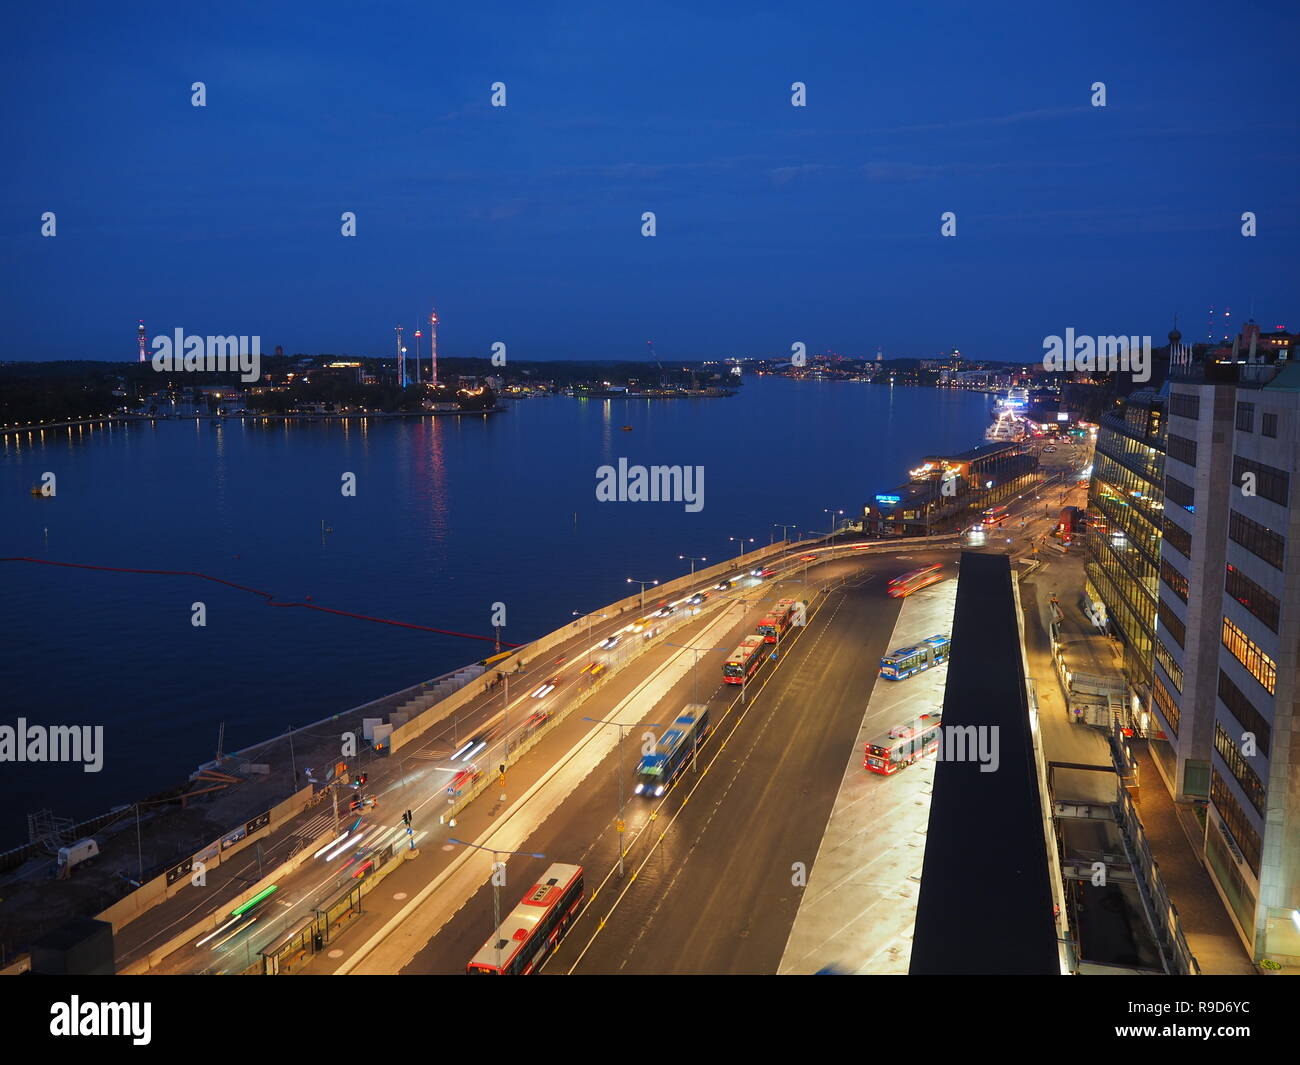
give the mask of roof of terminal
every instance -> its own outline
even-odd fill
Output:
[[[962,552],[943,711],[945,741],[951,729],[973,725],[996,743],[997,768],[983,773],[980,760],[955,760],[948,749],[936,767],[910,966],[911,974],[1060,973],[1044,820],[1030,734],[1024,668],[1009,559],[1006,555]]]

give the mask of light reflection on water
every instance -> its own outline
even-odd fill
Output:
[[[689,569],[679,554],[723,559],[734,535],[764,543],[782,535],[774,521],[821,529],[830,506],[854,515],[875,492],[892,490],[921,457],[982,443],[989,401],[979,393],[751,378],[737,397],[705,400],[577,400],[558,397],[519,400],[505,414],[489,417],[296,423],[230,419],[71,428],[0,439],[0,554],[123,567],[199,571],[296,601],[490,636],[492,603],[507,604],[506,640],[523,641],[626,594],[627,576],[669,580]],[[490,652],[492,646],[295,609],[270,609],[256,596],[199,580],[2,563],[3,603],[0,720],[106,725],[107,762],[98,775],[70,767],[6,766],[8,803],[0,818],[0,845],[25,839],[25,814],[46,805],[65,816],[89,815],[174,783],[215,752],[220,723],[228,751],[452,669]],[[696,514],[677,504],[601,504],[595,498],[596,468],[624,457],[629,463],[703,465],[705,506]],[[45,470],[57,474],[58,495],[46,501],[29,495]],[[207,606],[207,627],[190,625],[192,603]],[[356,498],[340,494],[345,472],[357,475]]]

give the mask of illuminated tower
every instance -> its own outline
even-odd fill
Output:
[[[142,320],[140,319],[138,329],[139,362],[143,363],[147,361],[146,352],[146,331]]]
[[[416,342],[415,349],[415,370],[416,368],[415,382],[418,387],[421,383],[420,341],[423,332],[418,328],[415,333]]]
[[[431,380],[432,386],[436,389],[438,385],[437,364],[437,352],[436,327],[438,320],[436,310],[432,310],[430,316],[430,328],[429,332],[430,338],[431,366]]]
[[[399,388],[404,388],[406,384],[405,359],[402,338],[403,327],[399,325],[395,329],[396,334],[397,364],[397,375]]]

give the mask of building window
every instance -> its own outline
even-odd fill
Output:
[[[1274,694],[1276,682],[1276,663],[1238,627],[1228,617],[1223,618],[1222,640],[1224,645],[1265,689],[1270,695]]]
[[[1195,467],[1197,460],[1197,445],[1195,441],[1177,435],[1170,432],[1167,437],[1167,455],[1187,465]]]
[[[1236,486],[1240,488],[1243,484],[1243,477],[1247,474],[1254,474],[1254,494],[1270,500],[1284,507],[1288,505],[1289,485],[1289,474],[1285,471],[1239,456],[1234,455],[1233,468],[1233,479]]]
[[[1226,568],[1225,591],[1266,625],[1274,632],[1278,632],[1280,605],[1276,598],[1229,563]]]
[[[1276,413],[1269,413],[1265,412],[1262,416],[1262,435],[1266,437],[1277,438],[1278,416]]]
[[[1173,736],[1177,738],[1180,725],[1180,710],[1172,695],[1168,691],[1157,674],[1153,679],[1153,700]]]
[[[1218,693],[1220,700],[1246,731],[1254,734],[1259,751],[1267,757],[1269,753],[1271,741],[1271,726],[1237,687],[1224,671],[1219,670]]]
[[[1163,535],[1164,541],[1172,546],[1190,560],[1192,539],[1191,534],[1167,517],[1163,521]]]
[[[1257,878],[1260,871],[1260,837],[1251,825],[1244,812],[1236,801],[1216,767],[1212,770],[1211,789],[1211,799],[1225,825],[1231,833],[1243,856]]]
[[[1174,392],[1170,396],[1170,414],[1192,420],[1199,420],[1199,394]]]
[[[1172,502],[1191,512],[1195,510],[1194,488],[1173,477],[1166,474],[1166,485],[1165,489],[1167,498]]]
[[[1264,526],[1232,510],[1230,514],[1229,537],[1236,543],[1279,570],[1283,570],[1284,550],[1285,542],[1281,536]],[[1168,537],[1168,527],[1170,523],[1166,520],[1166,537]]]
[[[1216,749],[1258,813],[1262,816],[1264,812],[1266,790],[1262,782],[1220,722],[1216,721],[1216,730],[1215,745]]]
[[[1238,402],[1236,406],[1236,427],[1240,432],[1253,433],[1255,407],[1253,403]]]
[[[1188,601],[1189,587],[1188,579],[1179,572],[1166,557],[1162,556],[1160,564],[1160,575],[1165,584],[1186,603]]]
[[[1182,668],[1164,642],[1157,636],[1154,641],[1153,646],[1155,659],[1163,668],[1180,693],[1183,688],[1183,673]]]
[[[1161,598],[1158,607],[1158,617],[1160,626],[1167,630],[1181,648],[1185,646],[1185,624]]]

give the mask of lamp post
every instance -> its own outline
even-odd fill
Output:
[[[493,883],[494,917],[493,935],[496,953],[496,966],[499,974],[501,966],[501,956],[500,939],[498,933],[501,924],[500,919],[499,884],[497,875],[497,865],[503,865],[499,860],[500,855],[513,856],[521,855],[544,860],[545,855],[541,853],[503,850],[498,850],[450,837],[448,843],[489,852],[493,857],[493,874],[491,878]]]
[[[508,717],[510,705],[509,698],[509,673],[503,673],[504,683],[504,701],[502,734],[503,756],[508,758],[509,750],[509,738]],[[530,671],[516,670],[522,675],[526,675]]]
[[[696,562],[700,562],[707,561],[707,557],[703,556],[698,557],[692,556],[679,555],[679,560],[689,560],[691,563],[691,581],[692,587],[694,580],[694,571]]]
[[[839,517],[844,515],[844,509],[837,510],[828,508],[824,508],[822,512],[831,515],[832,521],[832,530],[830,538],[830,546],[833,548],[834,537],[838,531],[839,521]]]
[[[793,524],[777,523],[773,523],[773,528],[778,527],[783,528],[783,543],[788,542],[788,529],[795,529],[797,534],[797,526]]]
[[[616,721],[584,717],[583,720],[603,725],[613,725],[619,729],[618,743],[619,757],[618,787],[619,795],[619,810],[616,826],[618,837],[619,851],[618,874],[621,878],[624,874],[624,850],[623,837],[625,830],[624,809],[625,811],[623,746],[624,730],[632,728],[634,725]],[[655,728],[662,727],[656,723],[640,723],[640,727]]]
[[[698,655],[701,651],[705,652],[714,651],[725,651],[726,647],[718,646],[698,647],[700,646],[677,644],[665,641],[666,646],[692,650],[694,654],[692,670],[692,704],[698,704],[698,689],[696,676],[698,664]]]
[[[602,613],[598,614],[589,613],[585,615],[587,619],[586,638],[590,639],[590,630],[591,622],[593,617],[598,617],[605,619],[608,615]],[[584,616],[582,612],[572,610],[571,615],[580,618]]]
[[[737,559],[743,558],[745,552],[744,543],[755,543],[754,538],[749,538],[730,536],[728,538],[729,543],[736,542],[740,544],[739,552]]]
[[[636,583],[640,585],[640,609],[644,612],[644,591],[647,586],[655,586],[660,582],[657,580],[644,581],[630,577],[626,579],[628,583]]]

